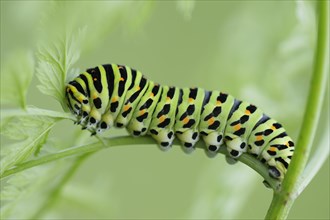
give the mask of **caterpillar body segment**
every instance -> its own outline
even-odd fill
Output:
[[[211,93],[210,91],[206,100],[205,98],[203,111],[201,115],[200,126],[199,124],[200,133],[205,143],[206,143],[207,153],[210,156],[214,156],[224,142],[225,132],[227,121],[231,112],[231,110],[235,102],[235,100],[233,96],[217,91],[212,91]]]
[[[146,91],[148,87],[148,82],[143,76],[141,72],[137,71],[136,71],[132,69],[131,71],[132,77],[131,83],[129,87],[122,106],[121,111],[118,115],[116,119],[116,123],[117,127],[126,127],[132,118],[134,114],[133,114],[141,98],[144,94]]]
[[[156,141],[162,150],[166,150],[170,148],[175,137],[181,141],[183,150],[188,153],[192,152],[197,141],[203,139],[206,146],[206,151],[209,156],[215,156],[221,145],[225,144],[231,158],[236,158],[245,153],[252,155],[268,166],[270,175],[274,178],[282,180],[287,170],[294,152],[294,144],[281,124],[265,115],[259,108],[247,102],[238,100],[228,94],[217,91],[209,91],[199,88],[181,88],[166,86],[162,86],[147,79],[138,71],[125,66],[113,64],[108,64],[92,68],[81,74],[66,86],[66,98],[69,109],[76,116],[78,124],[96,134],[112,127],[126,128],[131,135],[136,136],[151,135]]]
[[[145,135],[149,132],[150,133],[148,130],[153,117],[153,113],[161,96],[162,92],[162,89],[160,85],[155,83],[151,81],[148,81],[148,87],[146,91],[142,97],[141,98],[134,112],[132,117],[127,126],[127,129],[130,134],[134,136],[138,136]],[[117,127],[122,127],[122,125],[117,125]]]
[[[200,117],[202,110],[202,104],[205,96],[205,92],[203,89],[193,88],[185,88],[180,90],[181,97],[180,98],[180,102],[177,109],[175,128],[175,132],[177,137],[181,141],[183,150],[187,153],[191,153],[194,149],[193,147],[199,139],[199,127]]]
[[[255,125],[262,117],[263,114],[261,110],[253,105],[246,102],[241,102],[236,104],[234,111],[230,116],[227,123],[225,132],[226,134],[225,139],[226,137],[227,143],[226,141],[227,148],[229,152],[232,157],[238,157],[243,153],[247,152],[248,145],[247,140],[250,135],[253,128],[254,127],[250,125]]]
[[[161,94],[157,104],[153,113],[151,117],[151,121],[148,132],[158,143],[162,150],[167,150],[171,146],[174,139],[174,132],[175,116],[179,98],[179,93],[178,88],[166,86],[161,86]]]

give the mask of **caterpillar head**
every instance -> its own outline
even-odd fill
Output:
[[[88,115],[88,113],[90,110],[88,97],[87,97],[85,92],[79,83],[75,81],[70,81],[66,88],[66,99],[67,105],[69,109],[77,118],[77,123],[81,123]]]

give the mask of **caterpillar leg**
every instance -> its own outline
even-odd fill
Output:
[[[155,139],[159,146],[161,150],[166,151],[171,148],[173,140],[174,140],[174,133],[172,130],[166,131],[168,130],[152,129],[149,131],[151,136]]]
[[[203,133],[203,139],[206,145],[206,150],[205,152],[208,157],[212,157],[216,156],[218,151],[223,143],[223,137],[222,133],[219,133],[215,131],[208,134],[207,133]]]
[[[264,179],[263,183],[266,188],[271,188],[271,185],[265,180]]]
[[[194,151],[194,146],[199,139],[199,133],[195,130],[187,130],[183,132],[177,131],[176,130],[176,134],[177,138],[181,141],[182,148],[185,153],[190,153]]]
[[[114,122],[112,115],[108,112],[104,114],[103,113],[101,120],[98,122],[97,127],[97,133],[100,133],[112,127],[113,125],[113,120]]]
[[[147,127],[142,123],[133,123],[128,127],[126,127],[127,131],[133,136],[136,137],[140,136],[144,136],[147,132]]]
[[[246,142],[239,137],[237,136],[229,137],[231,136],[226,136],[226,143],[227,149],[229,153],[230,156],[234,158],[238,158],[241,154],[247,151],[247,146]]]
[[[126,129],[131,135],[135,137],[147,135],[148,127],[150,123],[151,119],[148,119],[148,113],[143,111],[141,114],[141,111],[136,111],[138,112],[135,117],[132,118],[126,127]],[[124,126],[124,124],[120,123],[117,122],[115,126],[120,128]],[[142,115],[143,117],[140,116]]]
[[[91,110],[90,106],[86,105],[82,105],[82,108],[80,112],[79,113],[79,117],[78,115],[76,123],[82,125],[85,130],[87,128],[87,124],[89,119],[89,113]]]
[[[230,156],[227,156],[226,154],[225,158],[227,163],[231,165],[233,165],[237,163],[238,161],[238,160]]]
[[[89,114],[86,112],[84,110],[81,117],[77,123],[82,125],[82,128],[83,130],[86,129],[90,131],[91,131],[92,135],[95,135],[98,131],[98,126],[101,119],[101,115],[97,110],[93,109],[89,112]]]

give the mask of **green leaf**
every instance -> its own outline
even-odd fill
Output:
[[[1,182],[1,186],[2,186],[0,195],[1,201],[1,206],[0,219],[37,219],[32,217],[46,204],[53,199],[53,192],[62,184],[62,179],[66,177],[66,173],[62,172],[67,169],[71,170],[72,167],[68,161],[58,161],[47,166],[39,167],[18,174],[6,179],[6,181]]]
[[[53,43],[49,42],[40,46],[37,55],[39,59],[38,64],[37,72],[37,76],[41,84],[38,87],[41,92],[47,95],[51,96],[61,103],[65,109],[64,99],[65,93],[65,87],[68,78],[72,78],[72,75],[75,75],[78,71],[72,68],[75,62],[79,59],[80,51],[79,46],[86,32],[86,29],[79,29],[77,34],[70,33],[65,33],[59,38],[55,39]]]
[[[7,124],[1,128],[1,133],[11,139],[18,139],[24,141],[14,143],[10,145],[4,146],[1,152],[0,173],[1,174],[8,169],[22,162],[38,151],[40,151],[41,146],[45,143],[48,136],[49,131],[54,125],[57,119],[46,117],[27,116],[25,117],[13,118],[9,119]]]
[[[1,68],[1,81],[0,79],[1,85],[1,104],[12,104],[16,106],[20,106],[22,108],[26,108],[26,97],[27,91],[34,73],[34,60],[31,52],[24,50],[20,50],[22,51],[17,51],[13,53],[2,63]]]
[[[51,118],[64,119],[68,119],[75,120],[75,117],[70,113],[59,112],[45,109],[38,108],[33,106],[29,106],[25,109],[27,110],[15,109],[9,109],[1,110],[0,119],[0,127],[1,125],[0,131],[2,127],[6,125],[11,117],[31,116],[46,116]]]
[[[49,124],[53,124],[56,120],[55,118],[45,117],[40,117],[31,115],[29,116],[15,117],[11,117],[7,122],[7,123],[2,125],[1,130],[1,134],[11,139],[16,140],[22,140],[30,138],[34,136],[39,132],[37,131],[44,131],[47,127]]]

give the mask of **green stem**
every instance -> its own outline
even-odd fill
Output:
[[[104,139],[100,142],[90,144],[78,147],[74,147],[52,154],[40,157],[36,159],[25,162],[5,171],[0,177],[0,179],[4,178],[24,170],[43,164],[51,162],[56,160],[65,158],[69,157],[82,155],[88,153],[96,152],[96,151],[110,147],[122,146],[135,145],[133,146],[140,145],[144,146],[147,145],[155,145],[155,141],[149,136],[136,138],[128,136],[123,137],[119,137]],[[244,153],[238,160],[243,163],[250,167],[263,176],[269,185],[275,190],[280,186],[280,182],[270,177],[268,173],[268,168],[258,160],[250,155]],[[227,155],[227,151],[225,147],[220,147],[219,153]],[[196,143],[196,148],[202,149],[206,146],[201,142]],[[178,140],[175,140],[173,144],[178,146],[180,144]]]
[[[320,117],[323,100],[325,95],[329,68],[329,1],[318,1],[318,34],[313,73],[308,99],[305,110],[304,118],[293,158],[283,183],[282,187],[279,191],[275,191],[273,199],[265,219],[283,219],[287,218],[289,212],[295,200],[299,195],[297,190],[299,187],[299,177],[303,174],[311,149]]]
[[[327,88],[326,96],[324,101],[323,106],[321,118],[326,120],[321,122],[318,128],[318,133],[316,138],[313,144],[317,146],[316,150],[312,152],[305,169],[301,177],[301,181],[297,190],[299,195],[313,179],[326,161],[329,157],[330,152],[329,143],[329,130],[330,126],[329,121],[329,95],[330,97],[329,89],[329,85],[328,83]]]

